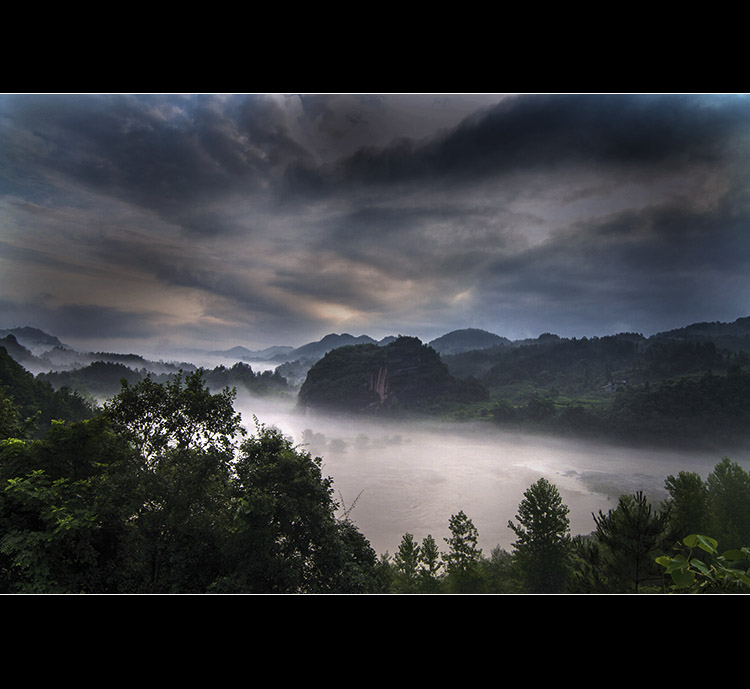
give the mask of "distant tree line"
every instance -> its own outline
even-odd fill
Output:
[[[84,367],[61,371],[52,371],[38,374],[37,379],[48,383],[55,389],[65,388],[97,399],[108,398],[119,392],[121,380],[125,380],[131,385],[148,377],[157,382],[167,382],[183,371],[177,371],[170,373],[154,373],[144,367],[134,368],[121,362],[103,361],[95,361]],[[228,386],[257,395],[280,394],[291,393],[292,389],[277,371],[254,371],[251,365],[240,361],[229,367],[222,365],[209,369],[200,369],[209,388],[218,391]]]
[[[750,439],[750,371],[731,364],[725,374],[715,374],[710,371],[700,375],[637,385],[623,385],[614,392],[610,404],[603,405],[534,394],[526,403],[514,405],[506,401],[496,402],[489,412],[493,421],[502,427],[533,429],[564,434],[615,438],[634,443],[699,443],[714,446],[728,446],[744,444]]]

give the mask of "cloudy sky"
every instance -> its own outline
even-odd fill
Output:
[[[77,348],[151,352],[173,347],[298,346],[332,332],[370,335],[411,334],[427,341],[453,329],[476,326],[515,339],[552,331],[563,336],[592,336],[632,330],[646,334],[698,321],[731,320],[750,314],[750,207],[749,203],[750,99],[743,95],[607,94],[8,94],[0,95],[0,329],[28,325],[42,328]]]

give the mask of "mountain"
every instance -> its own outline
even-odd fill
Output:
[[[8,334],[0,338],[0,347],[4,348],[10,357],[20,364],[26,367],[31,366],[35,363],[37,359],[30,350],[20,344],[14,334]]]
[[[70,349],[57,338],[39,329],[31,327],[19,327],[10,329],[0,330],[0,339],[10,335],[14,336],[18,343],[27,349],[33,354],[38,356],[47,352],[55,348]]]
[[[243,346],[237,346],[227,350],[215,351],[208,352],[210,355],[227,358],[235,358],[244,361],[261,361],[283,359],[295,349],[290,346],[273,346],[260,350],[251,350]]]
[[[91,417],[94,410],[80,395],[68,389],[54,390],[50,384],[37,378],[11,356],[4,346],[0,346],[0,428],[4,432],[8,431],[7,423],[12,420],[7,406],[1,403],[6,396],[12,401],[19,413],[21,425],[26,426],[26,431],[34,434],[44,432],[54,420],[76,421]]]
[[[692,342],[712,342],[718,346],[735,352],[742,350],[750,350],[750,317],[743,317],[729,323],[723,322],[699,322],[680,328],[655,334],[652,339],[673,340]]]
[[[474,381],[461,381],[452,376],[436,351],[416,338],[402,336],[382,346],[373,342],[339,347],[329,352],[311,367],[298,395],[298,406],[303,409],[321,410],[356,414],[410,411],[422,412],[435,411],[455,403],[466,403],[488,400],[486,389]]]
[[[476,350],[480,350],[502,345],[508,345],[512,343],[508,338],[502,337],[484,330],[471,328],[465,329],[455,330],[431,341],[428,344],[440,354],[445,355],[455,354],[467,351]]]
[[[377,341],[371,337],[366,335],[361,335],[357,337],[351,335],[347,333],[339,334],[332,333],[327,335],[320,340],[306,344],[284,355],[283,361],[294,361],[298,359],[313,360],[318,360],[334,349],[344,346],[351,346],[365,344],[379,345]]]

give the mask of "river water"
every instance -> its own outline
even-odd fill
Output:
[[[666,497],[664,478],[683,470],[696,472],[705,478],[722,458],[721,453],[620,447],[616,445],[503,432],[487,424],[458,424],[378,422],[367,419],[350,420],[294,413],[292,402],[243,398],[235,404],[249,433],[253,431],[253,414],[266,426],[275,426],[312,454],[323,457],[323,474],[332,478],[336,498],[379,555],[395,553],[404,534],[410,532],[419,541],[431,534],[444,552],[450,516],[462,510],[472,521],[479,534],[479,545],[487,557],[496,545],[510,551],[514,536],[507,522],[515,518],[525,490],[542,476],[556,485],[568,508],[572,535],[590,533],[595,527],[592,514],[616,507],[618,495],[642,490],[655,504]],[[746,469],[750,469],[750,453],[728,455]]]

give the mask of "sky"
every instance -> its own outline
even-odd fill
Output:
[[[743,94],[0,94],[0,328],[37,327],[84,351],[163,352],[185,348],[299,346],[333,333],[416,336],[426,342],[454,329],[480,328],[515,340],[551,332],[565,337],[602,336],[619,332],[654,333],[700,321],[731,321],[750,314],[750,99]]]

